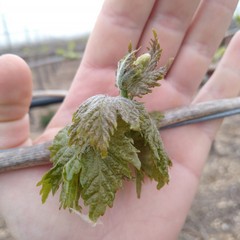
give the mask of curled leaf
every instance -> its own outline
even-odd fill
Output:
[[[120,90],[122,96],[126,97],[131,99],[135,97],[141,97],[146,94],[151,93],[151,88],[155,87],[160,85],[158,81],[164,78],[171,64],[172,60],[170,61],[164,66],[157,68],[161,55],[162,50],[159,43],[157,35],[155,31],[153,31],[154,38],[150,40],[150,46],[148,49],[148,53],[143,54],[138,57],[138,59],[136,55],[139,50],[132,50],[132,48],[129,48],[129,52],[123,59],[119,61],[117,70],[116,79],[116,84]]]

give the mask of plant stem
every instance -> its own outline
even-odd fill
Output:
[[[119,89],[120,91],[120,96],[126,98],[128,98],[128,94],[126,90]]]

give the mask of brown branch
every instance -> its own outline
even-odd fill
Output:
[[[216,100],[183,107],[177,109],[171,110],[164,112],[164,118],[159,121],[158,126],[159,129],[168,126],[172,124],[194,119],[226,111],[240,108],[240,97],[235,98]],[[43,165],[49,163],[49,153],[48,147],[51,145],[52,141],[49,141],[42,144],[39,144],[29,147],[18,148],[5,150],[0,150],[0,172],[4,172],[9,170],[13,170],[35,166]]]

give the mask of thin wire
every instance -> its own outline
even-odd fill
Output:
[[[63,101],[64,97],[42,97],[40,98],[36,98],[32,99],[32,101],[30,107],[31,108],[40,107],[54,104],[61,103]]]
[[[189,120],[187,120],[180,122],[176,123],[163,127],[159,128],[162,130],[162,129],[166,129],[176,127],[182,126],[190,124],[198,123],[206,121],[218,119],[226,117],[235,115],[240,114],[240,108],[236,108],[238,109],[227,110],[222,112],[216,113],[201,117]]]

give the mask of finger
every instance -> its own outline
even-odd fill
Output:
[[[209,100],[223,98],[228,98],[232,97],[237,96],[239,92],[240,82],[240,53],[239,55],[240,49],[240,31],[234,35],[227,49],[216,70],[212,76],[209,80],[204,86],[196,97],[195,102],[207,101]]]
[[[203,123],[194,124],[177,128],[170,129],[166,131],[162,131],[162,136],[166,147],[170,150],[169,153],[170,157],[179,164],[186,169],[198,179],[200,177],[205,161],[207,158],[212,142],[222,121],[220,120],[214,120]],[[228,98],[238,96],[240,89],[240,57],[239,53],[240,49],[240,33],[237,33],[232,40],[216,71],[206,84],[200,91],[193,102],[193,104],[204,101],[223,98]],[[187,150],[191,148],[191,152]]]
[[[31,99],[32,84],[31,77],[31,73],[29,68],[25,62],[20,58],[16,56],[12,55],[4,55],[0,57],[0,122],[0,149],[12,148],[20,145],[24,145],[29,144],[29,125],[28,112]]]
[[[147,1],[141,0],[134,0],[130,1],[126,0],[106,0],[103,6],[95,27],[91,35],[86,49],[85,56],[82,63],[91,67],[96,68],[107,68],[112,67],[115,69],[118,61],[126,52],[129,41],[130,39],[132,41],[133,47],[136,46],[141,35],[146,22],[151,12],[154,5],[154,0]]]
[[[195,12],[199,4],[200,0],[190,0],[170,1],[164,0],[166,1],[156,1],[153,11],[147,23],[143,36],[139,45],[142,46],[147,46],[150,38],[152,37],[152,29],[156,29],[159,37],[161,47],[163,50],[160,61],[160,65],[165,64],[170,57],[175,57],[185,35],[186,31],[189,26],[191,22]],[[145,49],[145,47],[142,48]]]
[[[212,1],[202,1],[198,11],[183,43],[181,49],[176,58],[173,66],[168,76],[168,78],[172,85],[186,96],[192,97],[199,85],[208,67],[214,53],[223,37],[226,30],[230,23],[235,8],[238,1],[234,0],[229,1],[221,0],[214,0]]]
[[[240,49],[240,32],[238,32],[231,41],[229,46],[226,51],[216,70],[210,79],[201,90],[197,96],[194,102],[199,102],[206,101],[214,99],[226,98],[230,98],[239,95],[240,89],[240,53],[239,55]],[[203,128],[211,129],[211,131],[208,131],[210,138],[213,138],[220,124],[213,124],[214,122],[211,124],[202,124]]]
[[[223,58],[216,71],[211,78],[208,83],[204,86],[196,97],[193,103],[223,98],[229,98],[234,97],[238,95],[240,91],[240,57],[239,53],[240,49],[240,34],[238,32],[232,40]],[[192,132],[197,136],[191,144],[192,139],[188,139],[188,147],[192,145],[191,149],[196,149],[192,152],[196,155],[191,158],[195,160],[191,162],[183,161],[183,163],[197,175],[199,175],[203,167],[211,145],[214,138],[223,120],[214,120],[204,123],[196,124],[188,127],[187,131],[188,135]],[[183,131],[182,134],[186,133],[186,128],[178,130]]]

